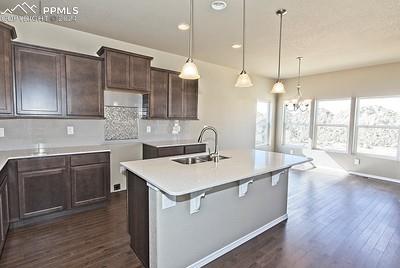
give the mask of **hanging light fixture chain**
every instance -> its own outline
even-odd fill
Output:
[[[193,1],[195,0],[190,0],[190,24],[189,41],[189,59],[192,59],[193,41],[194,31],[193,15],[193,11],[194,7],[193,6]]]
[[[246,9],[246,0],[243,0],[243,14],[242,18],[243,20],[242,24],[243,30],[242,28],[243,33],[242,38],[242,71],[246,70],[245,69],[245,49],[246,43],[245,45],[246,28]]]
[[[279,48],[278,65],[278,81],[280,81],[280,77],[281,61],[281,53],[282,37],[282,26],[283,14],[281,13],[279,14],[280,18],[280,22],[279,39]]]

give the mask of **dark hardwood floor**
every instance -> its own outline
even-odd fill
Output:
[[[369,180],[353,176],[335,174],[331,172],[314,170],[310,171],[291,171],[289,187],[288,220],[257,237],[211,263],[206,267],[373,267],[400,267],[400,184]],[[10,232],[0,263],[0,267],[141,267],[140,262],[129,247],[129,239],[126,229],[126,197],[124,193],[113,195],[110,205],[105,208],[79,214],[47,223],[19,229]]]

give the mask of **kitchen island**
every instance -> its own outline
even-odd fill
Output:
[[[156,268],[173,267],[200,267],[224,254],[277,224],[287,219],[288,168],[307,162],[312,159],[298,156],[254,150],[233,150],[220,152],[222,156],[229,157],[216,163],[212,161],[200,161],[194,164],[183,164],[178,160],[189,156],[160,158],[147,160],[124,162],[120,164],[127,170],[129,232],[131,237],[131,246],[146,267]]]

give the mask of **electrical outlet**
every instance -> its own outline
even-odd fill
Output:
[[[0,138],[3,137],[5,137],[5,133],[4,128],[0,128]]]
[[[146,129],[146,131],[147,133],[151,133],[151,126],[147,126]]]
[[[121,189],[121,185],[119,184],[114,184],[113,188],[114,186],[114,191],[117,191]]]
[[[72,126],[67,126],[67,135],[74,135],[74,127]]]
[[[358,158],[354,159],[354,165],[360,165],[360,159],[356,159]]]

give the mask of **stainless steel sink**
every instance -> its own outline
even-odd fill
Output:
[[[200,156],[184,158],[176,159],[171,160],[181,164],[185,164],[187,165],[200,163],[204,162],[213,161],[213,159],[208,155],[204,155],[206,156]],[[230,157],[223,156],[219,156],[219,160],[229,159]]]

